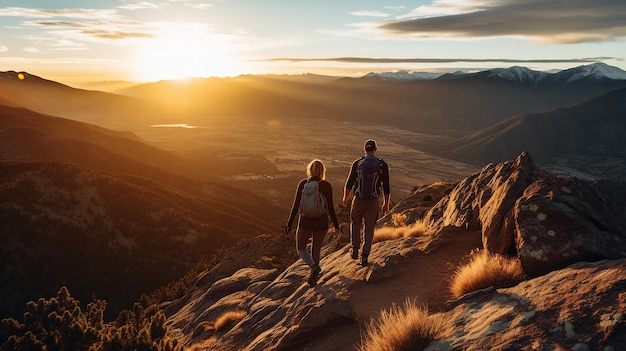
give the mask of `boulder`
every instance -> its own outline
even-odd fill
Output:
[[[516,245],[523,268],[528,275],[533,277],[562,268],[574,262],[626,257],[626,209],[617,204],[594,183],[578,179],[567,179],[545,176],[543,178],[530,185],[518,202],[515,209]],[[616,185],[611,188],[614,195],[620,188]]]
[[[614,260],[605,260],[592,263],[581,262],[568,267],[522,283],[515,287],[489,291],[456,301],[450,311],[434,316],[446,322],[436,341],[431,342],[425,351],[483,350],[623,350],[626,340],[626,259]]]
[[[542,174],[532,160],[531,156],[524,152],[515,160],[497,164],[490,164],[486,166],[479,172],[462,180],[452,191],[449,196],[443,199],[427,213],[425,217],[428,222],[429,231],[437,233],[446,226],[451,225],[472,230],[477,229],[482,229],[483,247],[493,253],[508,254],[515,254],[515,249],[513,211],[516,202],[522,195],[525,189]]]

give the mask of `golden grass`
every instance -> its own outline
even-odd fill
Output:
[[[224,332],[228,330],[234,326],[238,322],[246,316],[246,311],[236,310],[234,311],[228,311],[222,314],[213,322],[204,322],[200,323],[194,332],[194,337],[199,335],[203,333],[211,333]]]
[[[493,286],[497,288],[502,287],[510,287],[516,285],[527,278],[518,259],[495,254],[491,254],[484,250],[473,252],[472,256],[468,264],[457,269],[452,278],[450,287],[450,291],[454,297],[460,297],[467,293],[475,291]]]
[[[383,227],[375,229],[374,235],[373,242],[377,242],[406,237],[413,237],[418,236],[424,234],[427,230],[427,223],[423,220],[418,220],[412,224],[407,226],[391,227]]]
[[[235,311],[230,311],[226,312],[216,319],[214,326],[215,330],[218,332],[222,331],[226,329],[230,329],[231,327],[242,319],[246,316],[246,311],[237,310]]]
[[[406,214],[400,213],[393,213],[392,216],[392,221],[395,227],[402,227],[407,225],[408,216]]]
[[[427,308],[417,307],[414,303],[407,300],[404,307],[394,306],[389,310],[382,312],[379,320],[373,320],[367,328],[367,333],[363,338],[359,351],[416,351],[423,350],[447,328],[447,320],[443,314],[436,314],[430,315]]]

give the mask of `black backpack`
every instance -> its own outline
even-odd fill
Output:
[[[382,161],[374,156],[366,156],[360,160],[357,166],[357,187],[354,194],[360,199],[369,200],[380,197],[378,186],[380,175],[382,168]]]

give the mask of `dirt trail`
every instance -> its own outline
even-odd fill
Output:
[[[448,232],[431,245],[427,252],[418,252],[408,257],[403,258],[402,264],[397,270],[393,277],[372,283],[368,282],[363,282],[352,288],[350,298],[353,303],[357,313],[357,323],[337,327],[328,331],[315,340],[302,347],[301,350],[316,350],[335,351],[356,350],[361,340],[361,331],[366,329],[372,318],[377,318],[382,310],[388,309],[394,305],[403,305],[407,299],[413,301],[419,306],[427,306],[430,312],[445,311],[446,303],[451,297],[448,289],[451,277],[456,269],[467,262],[468,254],[474,249],[482,247],[480,233],[472,233],[462,230],[457,232]]]

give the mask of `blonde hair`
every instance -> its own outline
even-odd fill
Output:
[[[325,180],[325,167],[321,160],[317,159],[315,159],[308,164],[307,169],[307,173],[308,177],[318,177],[323,180],[324,178]]]

